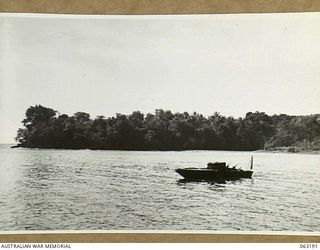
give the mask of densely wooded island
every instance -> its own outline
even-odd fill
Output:
[[[91,119],[89,114],[84,112],[78,112],[71,116],[64,114],[59,114],[56,110],[38,105],[27,108],[26,117],[22,122],[24,127],[19,129],[16,138],[18,143],[16,147],[40,148],[75,149],[154,150],[254,150],[284,147],[294,150],[320,150],[320,114],[297,116],[283,114],[270,116],[262,112],[248,112],[244,118],[225,117],[216,112],[211,116],[206,117],[195,112],[191,114],[187,112],[181,113],[173,113],[168,110],[157,109],[153,115],[149,113],[145,115],[138,110],[129,115],[117,114],[113,117],[106,118],[101,116]]]

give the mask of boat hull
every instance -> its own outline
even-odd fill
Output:
[[[222,171],[218,171],[207,169],[176,169],[177,174],[178,173],[186,179],[189,180],[234,180],[244,178],[251,178],[253,173],[253,171],[244,171],[236,170]]]

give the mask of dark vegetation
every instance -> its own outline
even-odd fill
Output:
[[[186,112],[182,113],[173,113],[167,110],[157,109],[154,114],[146,114],[136,111],[129,115],[118,114],[114,117],[108,118],[101,116],[91,119],[89,114],[82,112],[78,112],[71,116],[59,114],[56,110],[38,105],[27,108],[26,117],[22,122],[25,127],[19,129],[16,139],[20,147],[40,148],[89,149],[145,150],[194,150],[198,149],[209,150],[254,150],[286,147],[290,151],[301,150],[320,150],[320,114],[303,116],[292,116],[283,114],[269,116],[262,112],[248,112],[244,118],[225,117],[216,112],[212,116],[206,117],[197,113],[190,114]]]

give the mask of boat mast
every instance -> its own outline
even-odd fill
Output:
[[[250,170],[254,169],[253,168],[253,156],[251,156],[251,161]]]

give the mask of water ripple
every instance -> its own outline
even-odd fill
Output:
[[[0,147],[0,222],[0,230],[119,230],[123,229],[148,230],[222,230],[236,231],[240,230],[251,231],[320,231],[320,183],[320,155],[258,153],[209,151],[157,152],[67,150],[29,150]],[[238,162],[244,169],[252,153],[257,163],[252,179],[222,182],[190,182],[182,180],[174,169],[180,167],[200,167],[211,161],[219,161]]]

